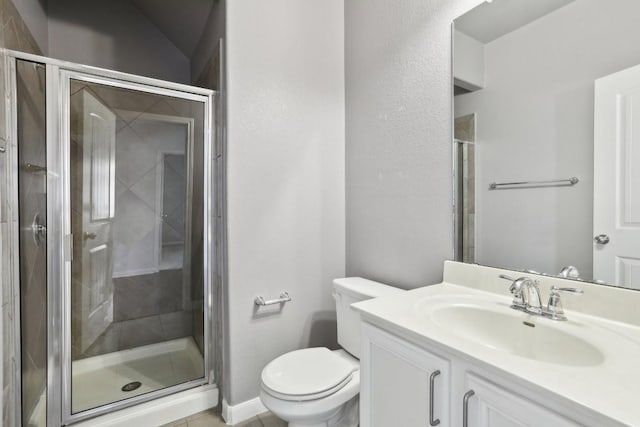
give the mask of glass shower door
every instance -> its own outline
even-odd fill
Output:
[[[209,151],[205,133],[209,104],[204,96],[62,70],[60,84],[65,99],[63,132],[68,162],[68,210],[64,216],[72,248],[63,300],[63,391],[63,414],[69,422],[208,382],[208,314],[204,309],[209,286],[205,263],[207,248],[204,237],[209,231],[206,202],[209,189],[208,157]]]

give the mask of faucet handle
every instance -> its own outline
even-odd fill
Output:
[[[550,292],[546,313],[551,319],[556,320],[566,321],[567,317],[564,315],[564,311],[561,300],[560,292],[572,293],[577,294],[583,294],[584,292],[582,289],[569,287],[562,287],[562,288],[554,286],[551,287]]]

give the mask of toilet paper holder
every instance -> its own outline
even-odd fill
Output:
[[[288,292],[285,291],[280,294],[279,298],[270,300],[265,300],[264,296],[260,296],[256,297],[254,301],[255,305],[259,306],[263,306],[279,304],[283,304],[292,300]]]

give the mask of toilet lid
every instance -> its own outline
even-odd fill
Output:
[[[346,360],[326,348],[311,348],[295,351],[285,354],[275,359],[266,366],[262,372],[262,382],[265,387],[279,395],[294,397],[298,400],[305,400],[322,397],[344,386],[357,368]]]

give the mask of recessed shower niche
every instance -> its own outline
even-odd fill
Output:
[[[9,92],[13,103],[13,133],[19,149],[14,155],[18,181],[15,190],[20,203],[18,243],[20,250],[22,424],[40,426],[69,424],[213,382],[212,313],[212,232],[212,131],[215,93],[209,90],[66,63],[9,51],[4,59],[11,73]]]

